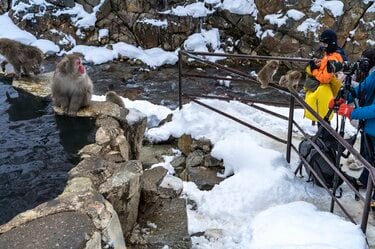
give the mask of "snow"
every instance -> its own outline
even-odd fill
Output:
[[[104,47],[99,47],[83,45],[78,45],[69,51],[65,53],[69,54],[76,53],[81,53],[84,55],[84,59],[95,64],[101,64],[118,58],[118,53],[116,53],[116,51],[111,50]]]
[[[345,221],[341,218],[330,213],[320,211],[314,206],[305,202],[294,202],[270,208],[260,213],[254,220],[252,224],[253,234],[253,238],[251,243],[251,247],[260,249],[265,248],[286,248],[290,249],[295,248],[323,249],[342,248],[366,248],[366,244],[362,235],[361,235],[359,226],[353,229],[353,225]],[[331,234],[339,228],[340,233]],[[286,229],[285,224],[289,224]]]
[[[0,31],[0,38],[6,38],[19,41],[20,42],[25,44],[29,44],[36,41],[38,39],[33,35],[23,30],[22,30],[17,26],[16,26],[6,13],[2,15],[0,15],[0,26],[3,27],[8,27],[6,28],[1,28]]]
[[[302,12],[294,9],[291,9],[287,11],[287,15],[289,18],[293,18],[292,19],[297,21],[303,18],[306,15]]]
[[[273,14],[267,15],[265,16],[265,20],[269,22],[270,24],[277,25],[279,27],[286,24],[286,22],[288,18],[287,16],[280,13],[281,14]]]
[[[335,1],[333,0],[329,1],[323,0],[317,0],[312,2],[311,11],[315,12],[319,12],[324,13],[324,11],[325,9],[329,11],[334,17],[338,17],[342,15],[344,12],[344,6],[343,2],[339,1]]]
[[[254,0],[224,0],[222,8],[230,11],[230,12],[242,15],[249,14],[256,18],[258,13],[258,11]]]
[[[91,13],[86,12],[81,4],[75,3],[75,7],[68,9],[60,10],[56,11],[53,15],[58,16],[66,14],[71,16],[71,19],[74,25],[75,26],[79,28],[87,28],[95,26],[96,20],[97,22],[96,14],[100,9],[100,7],[104,4],[106,0],[100,0],[100,3],[93,8],[93,12]]]
[[[306,34],[308,32],[315,33],[317,36],[317,32],[320,27],[322,27],[322,26],[319,22],[314,19],[310,18],[308,18],[296,28],[300,32],[304,32]]]
[[[159,26],[157,27],[167,28],[168,24],[167,20],[165,18],[165,20],[149,19],[144,19],[140,21],[137,22],[142,23],[144,23],[149,24],[153,26]]]
[[[184,196],[194,201],[197,206],[193,209],[188,208],[189,228],[189,234],[216,229],[222,230],[223,235],[216,239],[207,239],[203,237],[193,237],[193,248],[252,248],[256,249],[267,248],[366,248],[365,237],[357,226],[333,214],[317,210],[312,204],[297,201],[319,202],[323,199],[329,200],[328,195],[319,188],[314,188],[303,181],[297,180],[292,173],[297,164],[297,158],[292,159],[291,168],[287,164],[284,157],[285,147],[279,147],[268,138],[205,108],[193,103],[189,103],[183,106],[182,110],[174,110],[172,122],[167,123],[161,127],[149,129],[146,133],[146,137],[151,141],[164,141],[171,136],[178,137],[184,134],[189,134],[198,139],[204,137],[210,139],[213,144],[212,156],[218,159],[223,159],[225,170],[223,176],[234,175],[226,179],[209,191],[199,191],[194,183],[184,182]],[[207,104],[232,115],[257,127],[267,127],[270,133],[286,138],[287,122],[263,113],[244,104],[234,101],[200,100]],[[303,110],[295,110],[296,121],[310,134],[316,133],[316,128],[311,126],[310,121],[303,119]],[[286,116],[289,109],[277,107],[262,106]],[[347,126],[347,132],[351,133],[356,130],[348,122]],[[295,132],[294,137],[302,136]],[[264,231],[264,227],[270,230]]]
[[[190,51],[201,52],[205,52],[224,53],[224,51],[220,46],[220,37],[219,30],[216,28],[212,28],[214,29],[208,30],[202,29],[200,33],[197,33],[193,34],[186,39],[183,46],[185,50]],[[206,58],[210,61],[214,62],[218,60],[223,59],[223,57],[213,56],[209,56]]]
[[[109,30],[107,29],[101,29],[97,32],[99,32],[98,36],[99,40],[105,37],[108,37],[109,35]]]
[[[60,50],[59,46],[58,46],[54,43],[48,40],[44,39],[38,39],[30,44],[30,45],[35,46],[41,49],[44,54],[55,54],[59,52]]]
[[[194,18],[204,17],[208,15],[209,14],[211,14],[215,11],[213,10],[211,11],[207,9],[204,5],[204,2],[198,2],[190,4],[183,6],[178,6],[175,8],[171,8],[173,9],[169,10],[161,13],[168,14],[179,16],[191,16]]]

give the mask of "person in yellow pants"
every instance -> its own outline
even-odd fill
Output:
[[[327,67],[328,61],[332,60],[340,62],[343,62],[345,57],[341,48],[338,47],[337,42],[337,34],[332,30],[327,29],[321,34],[319,39],[320,48],[323,52],[323,57],[320,59],[315,59],[310,62],[306,69],[306,73],[310,79],[316,81],[317,86],[316,89],[305,89],[306,91],[305,101],[314,111],[318,113],[321,118],[325,117],[329,109],[329,103],[331,99],[337,95],[342,84],[341,81],[336,78],[333,72],[328,72]],[[314,122],[318,120],[308,111],[305,110],[304,116]],[[329,122],[333,118],[333,113],[328,119]]]

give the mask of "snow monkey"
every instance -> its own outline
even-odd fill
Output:
[[[125,106],[123,100],[121,98],[116,92],[112,91],[108,91],[106,94],[106,101],[111,102],[118,105],[123,108],[125,108]]]
[[[270,60],[272,61],[268,61],[264,67],[260,70],[257,76],[258,81],[261,83],[261,88],[267,88],[270,81],[271,82],[273,78],[273,77],[276,73],[278,69],[279,63],[279,62],[275,60]]]
[[[12,65],[15,71],[16,76],[20,77],[22,72],[25,75],[30,75],[31,71],[35,75],[36,75],[42,72],[41,64],[44,58],[43,53],[39,48],[32,46],[23,44],[17,41],[5,38],[0,38],[0,54],[5,57],[6,61]]]
[[[57,65],[52,80],[51,88],[52,94],[52,98],[56,107],[61,107],[65,114],[72,116],[76,115],[77,111],[82,107],[90,105],[93,91],[93,84],[87,73],[85,68],[82,63],[82,54],[73,53],[75,54],[66,55]]]
[[[302,73],[298,71],[293,70],[289,70],[286,75],[281,76],[279,83],[280,86],[286,87],[290,90],[296,90],[299,82],[302,76]]]

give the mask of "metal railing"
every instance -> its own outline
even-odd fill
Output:
[[[320,178],[313,166],[300,154],[298,150],[292,143],[292,133],[293,127],[296,127],[338,176],[343,180],[359,199],[364,204],[363,208],[362,217],[360,222],[362,231],[366,233],[371,201],[371,197],[373,189],[375,177],[375,170],[373,166],[361,156],[359,152],[356,150],[321,117],[294,91],[289,90],[276,84],[273,82],[269,83],[269,87],[281,91],[290,95],[289,106],[289,113],[288,117],[276,113],[257,105],[259,103],[274,105],[279,105],[279,102],[265,101],[259,101],[252,99],[206,95],[202,95],[183,93],[182,86],[184,77],[207,78],[218,80],[242,81],[259,85],[255,78],[241,71],[207,60],[207,56],[216,56],[234,59],[259,60],[272,60],[302,62],[307,62],[311,59],[299,58],[290,58],[270,56],[261,56],[241,55],[225,54],[202,52],[195,52],[179,51],[179,84],[178,88],[179,100],[179,108],[182,109],[182,101],[183,97],[235,121],[266,136],[286,145],[286,161],[290,163],[292,149],[298,154],[301,161],[305,165],[331,197],[331,207],[330,211],[334,212],[334,203],[336,203],[351,222],[358,224],[335,195],[335,191],[327,186],[325,180]],[[369,176],[366,191],[366,195],[364,198],[357,189],[334,164],[320,148],[316,142],[304,131],[294,119],[294,110],[297,104],[298,104],[313,115],[324,129],[342,146],[359,161],[360,161],[369,172]],[[197,98],[212,98],[224,100],[237,100],[259,110],[284,120],[288,120],[288,130],[286,139],[281,138],[252,125],[229,114],[219,110],[202,102]],[[183,56],[192,59],[196,62],[204,64],[231,74],[238,78],[230,78],[200,74],[183,73]]]

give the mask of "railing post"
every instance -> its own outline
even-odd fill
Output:
[[[179,76],[178,93],[179,108],[181,111],[182,107],[182,56],[181,49],[178,54],[178,60]]]
[[[367,184],[365,201],[364,206],[364,210],[362,216],[361,225],[361,229],[365,235],[366,232],[368,220],[370,210],[372,195],[373,187],[373,183],[372,178],[370,173],[368,176],[368,180]]]
[[[290,163],[291,155],[292,136],[293,123],[294,119],[294,108],[295,102],[294,97],[292,94],[290,97],[289,114],[288,129],[287,140],[287,144],[286,159],[288,163]]]

